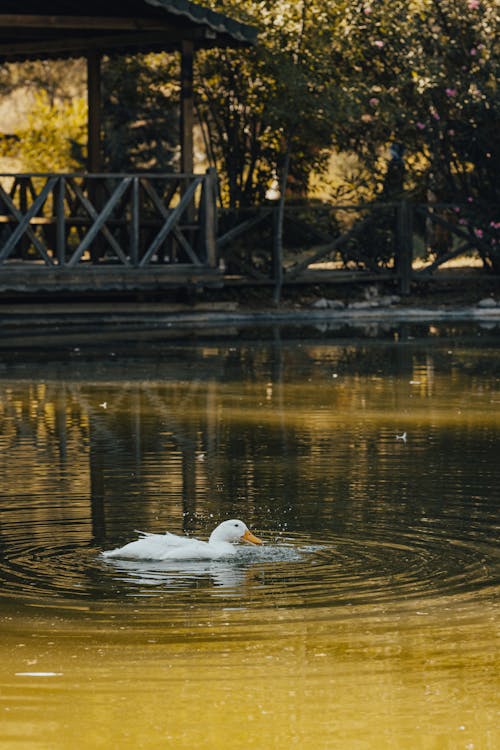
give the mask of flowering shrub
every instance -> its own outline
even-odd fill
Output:
[[[500,162],[499,135],[500,113],[500,48],[498,33],[498,4],[493,0],[381,0],[369,3],[363,0],[346,5],[344,20],[344,44],[339,51],[351,66],[352,74],[346,68],[344,85],[352,101],[353,116],[343,122],[339,140],[343,148],[355,148],[373,177],[375,191],[380,150],[386,142],[396,141],[405,145],[406,175],[405,188],[425,201],[458,202],[468,207],[461,212],[460,223],[474,240],[487,266],[500,272],[500,249],[498,231],[500,196]],[[374,111],[373,96],[380,100]]]

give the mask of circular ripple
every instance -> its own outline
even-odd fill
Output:
[[[308,604],[344,605],[349,604],[376,604],[425,597],[445,595],[452,596],[466,590],[476,590],[487,584],[488,577],[485,573],[484,556],[474,549],[422,542],[408,539],[406,543],[358,538],[330,537],[328,546],[320,553],[315,556],[310,569],[301,572],[293,587],[302,595],[307,595]],[[322,583],[319,587],[309,587],[311,576]]]
[[[66,541],[64,545],[55,544],[53,540],[42,541],[38,538],[29,543],[11,545],[0,561],[0,596],[33,602],[51,597],[72,599],[90,595],[89,576],[94,556],[90,551],[70,544]]]
[[[318,535],[262,533],[270,541],[263,547],[240,547],[235,557],[220,561],[142,562],[102,559],[98,549],[70,543],[71,533],[66,528],[64,545],[58,545],[38,532],[34,541],[13,539],[0,564],[0,596],[28,604],[51,603],[66,608],[87,604],[89,609],[105,606],[119,609],[132,603],[135,611],[167,608],[172,615],[185,611],[186,606],[205,606],[224,599],[224,605],[241,608],[284,607],[339,607],[355,605],[382,605],[440,596],[452,597],[472,592],[477,598],[499,584],[496,545],[489,529],[477,538],[449,538],[443,530],[424,523],[420,527],[409,529],[396,540],[379,528],[372,539],[326,532],[318,539]]]

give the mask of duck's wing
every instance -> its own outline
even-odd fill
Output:
[[[102,555],[108,558],[124,558],[142,560],[161,560],[174,554],[179,552],[181,557],[190,557],[194,549],[197,545],[208,545],[195,539],[181,536],[167,532],[164,534],[157,534],[139,531],[135,532],[140,534],[140,538],[121,547],[113,550],[103,552]]]
[[[103,552],[102,555],[108,558],[122,558],[150,560],[159,559],[167,548],[164,535],[144,533],[139,539],[128,543],[122,547]]]
[[[166,532],[164,536],[165,543],[168,548],[192,547],[195,544],[200,544],[200,541],[194,538],[177,535],[169,532]]]
[[[169,547],[174,547],[189,546],[195,543],[199,543],[200,540],[193,537],[188,537],[175,534],[170,532],[166,532],[162,535],[137,530],[133,530],[142,538],[160,537],[164,540],[164,544]]]

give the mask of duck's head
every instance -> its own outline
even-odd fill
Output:
[[[258,545],[264,543],[259,538],[252,534],[244,522],[236,519],[232,519],[223,522],[217,526],[210,536],[209,542],[226,542],[230,543],[234,542],[243,541]]]

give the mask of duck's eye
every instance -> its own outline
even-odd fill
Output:
[[[240,524],[236,523],[233,525],[237,528],[239,528],[239,525]]]

